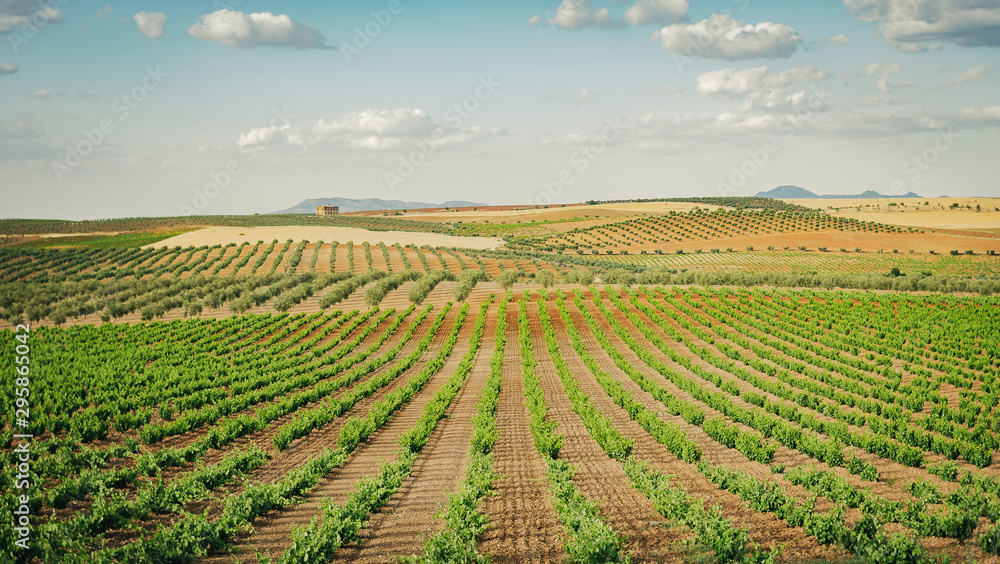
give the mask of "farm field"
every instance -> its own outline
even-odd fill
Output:
[[[143,561],[191,553],[204,562],[255,561],[258,551],[278,561],[301,561],[305,553],[339,561],[378,561],[387,557],[472,551],[515,562],[531,549],[540,561],[678,561],[760,557],[780,550],[779,560],[831,559],[888,562],[890,549],[983,562],[992,549],[1000,490],[996,468],[999,305],[995,298],[956,298],[819,291],[580,287],[481,296],[462,305],[393,307],[308,314],[232,316],[224,319],[38,329],[30,337],[34,362],[53,368],[36,374],[31,431],[36,438],[35,535],[30,561]],[[13,332],[3,332],[5,361],[14,354]],[[489,519],[485,531],[470,507]]]
[[[568,206],[532,222],[526,216],[553,210],[493,209],[493,219],[446,221],[355,215],[319,224],[315,218],[229,218],[212,225],[167,217],[83,223],[76,232],[58,222],[0,221],[0,230],[29,241],[0,248],[0,363],[27,368],[3,371],[2,409],[19,415],[0,428],[4,512],[28,511],[29,529],[0,524],[4,539],[30,538],[29,548],[3,544],[3,562],[651,562],[988,562],[1000,548],[1000,380],[1000,285],[997,235],[963,229],[910,228],[834,216],[754,199],[721,202],[632,202]],[[29,439],[30,463],[19,478],[19,452]],[[26,476],[27,503],[10,494]],[[918,250],[933,237],[936,253]]]

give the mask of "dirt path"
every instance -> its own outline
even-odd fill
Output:
[[[531,302],[529,309],[529,322],[531,326],[532,344],[543,391],[550,409],[549,417],[561,423],[557,430],[567,438],[559,456],[578,468],[573,480],[587,497],[600,503],[602,515],[610,526],[627,538],[626,551],[631,554],[634,562],[681,562],[682,558],[678,544],[685,536],[673,530],[661,528],[662,517],[656,512],[651,501],[633,488],[620,462],[609,457],[591,436],[580,418],[572,409],[572,405],[556,372],[556,368],[548,352],[537,309],[537,303]],[[585,389],[599,408],[603,393],[591,394],[592,390]],[[574,376],[582,376],[578,369],[587,370],[581,364],[574,367]],[[565,358],[573,350],[562,350]],[[555,313],[550,303],[550,317]]]
[[[443,367],[412,400],[400,408],[386,424],[353,452],[347,461],[324,478],[306,495],[305,501],[271,513],[255,521],[256,534],[237,540],[232,554],[222,554],[200,559],[207,563],[229,564],[234,561],[256,562],[255,553],[259,551],[276,559],[291,545],[293,528],[308,524],[312,518],[322,513],[322,504],[327,498],[341,504],[353,490],[356,480],[377,474],[380,463],[394,461],[399,450],[398,436],[413,426],[423,412],[424,406],[452,373],[462,354],[467,351],[473,320],[468,317],[459,334],[459,342]],[[388,391],[388,387],[366,399],[331,424],[297,441],[274,463],[268,465],[268,471],[255,481],[269,482],[280,478],[325,448],[335,448],[340,429],[351,416],[363,417],[371,406]],[[440,347],[452,328],[456,316],[453,312],[421,359],[394,381],[397,387],[419,372]]]
[[[249,483],[268,483],[278,480],[326,447],[335,447],[340,430],[350,417],[367,413],[368,408],[390,391],[399,386],[423,366],[425,360],[421,360],[391,383],[363,400],[332,422],[306,436],[293,441],[287,450],[279,452],[271,441],[283,425],[291,421],[299,411],[319,406],[320,402],[313,402],[279,418],[261,431],[241,437],[220,449],[209,450],[198,465],[190,464],[168,469],[164,474],[165,478],[177,479],[179,475],[196,469],[199,465],[218,463],[223,457],[236,450],[255,444],[267,451],[272,457],[268,462],[248,475]],[[217,517],[221,496],[243,492],[243,485],[235,485],[223,489],[209,499],[189,504],[185,509],[191,512],[201,512],[210,507]],[[399,354],[404,356],[415,350],[418,343],[430,325],[431,320],[425,320],[425,325],[404,345]],[[170,518],[168,513],[165,517],[154,515],[136,523],[149,533],[161,522]],[[432,351],[441,346],[447,335],[442,333],[449,325],[447,319],[428,349]],[[119,537],[118,542],[128,542],[137,537],[133,532]],[[364,380],[375,377],[389,368],[392,364],[365,376]],[[330,395],[338,397],[346,393],[345,389]]]
[[[464,386],[447,411],[446,419],[441,420],[413,466],[411,476],[405,480],[400,489],[372,519],[368,526],[361,533],[361,543],[343,547],[331,562],[388,563],[396,562],[397,557],[407,556],[421,552],[425,539],[438,531],[444,523],[435,517],[448,501],[448,494],[456,491],[464,476],[472,435],[472,421],[480,395],[489,373],[489,362],[495,343],[493,336],[496,326],[495,318],[488,317],[482,344],[473,368]],[[458,361],[468,350],[468,346],[459,343],[452,355]],[[442,371],[448,378],[452,374]],[[492,306],[494,316],[496,307]]]
[[[820,546],[800,528],[792,528],[772,514],[760,513],[747,507],[738,495],[722,490],[698,472],[695,467],[680,460],[660,445],[607,396],[573,350],[571,355],[564,354],[568,363],[570,355],[580,363],[580,370],[573,369],[580,384],[603,413],[610,417],[621,432],[636,438],[635,454],[639,459],[648,460],[660,471],[675,476],[672,482],[688,491],[691,495],[707,501],[709,506],[718,503],[725,516],[734,519],[735,523],[749,528],[753,541],[765,547],[786,544],[784,555],[799,558],[826,558],[837,552]],[[616,366],[589,329],[575,305],[567,303],[572,319],[589,351],[604,371],[623,384],[633,397],[647,408],[658,413],[660,418],[678,424],[692,440],[696,441],[702,450],[704,459],[715,464],[738,468],[761,479],[770,479],[770,472],[765,465],[749,462],[737,451],[727,448],[708,437],[701,428],[687,423],[681,417],[670,415],[663,404],[644,391]],[[604,333],[629,362],[675,394],[679,398],[698,403],[685,393],[675,388],[669,387],[659,374],[644,364],[613,331],[608,325]],[[716,414],[707,407],[700,405],[707,417]],[[794,493],[801,493],[793,486],[785,484]],[[591,309],[596,319],[601,320],[596,309]],[[557,333],[563,325],[560,318]],[[564,345],[569,348],[568,337]]]
[[[893,460],[880,457],[856,447],[844,446],[845,457],[856,456],[875,465],[882,476],[878,483],[867,482],[841,468],[823,467],[839,474],[857,489],[871,488],[874,493],[895,501],[912,501],[913,497],[906,490],[906,485],[915,480],[922,478],[930,480],[948,493],[957,489],[957,484],[945,482],[919,469],[907,467]],[[796,450],[780,447],[773,462],[794,466],[805,464],[817,464],[816,460]],[[820,421],[845,425],[848,430],[859,434],[866,432],[867,428],[845,423],[815,410],[796,406],[796,408],[807,411]],[[734,382],[741,391],[751,391],[764,396],[768,401],[788,405],[792,403],[735,378]],[[693,341],[696,345],[709,349],[718,356],[723,356],[716,346],[707,343],[666,316],[674,328]],[[687,315],[659,297],[647,296],[647,301],[652,300],[669,308],[675,316],[686,320],[696,327],[708,330],[703,324]],[[765,381],[789,387],[778,379],[761,372],[737,359],[737,365]],[[740,344],[720,338],[715,341],[725,343],[740,351],[743,358],[759,358],[753,351],[744,349]],[[756,331],[743,329],[742,325],[730,326],[755,344],[766,347],[755,339]],[[931,452],[925,452],[925,458],[930,462],[940,462],[946,459],[942,456]],[[709,368],[708,364],[696,356],[691,356],[692,361]],[[740,398],[733,397],[733,401],[742,407],[750,407]],[[860,409],[842,406],[842,411],[862,413]],[[818,370],[825,369],[811,365]],[[851,391],[844,394],[854,395]],[[733,320],[727,315],[725,319]],[[773,362],[763,360],[769,364]]]
[[[478,550],[496,564],[557,564],[565,561],[566,555],[559,539],[563,534],[551,501],[543,462],[535,449],[529,425],[529,413],[524,401],[524,383],[521,375],[517,315],[517,306],[508,307],[507,341],[504,354],[503,379],[497,409],[499,436],[494,446],[494,470],[502,476],[494,483],[496,495],[487,497],[482,506],[483,513],[489,517],[490,527],[481,537]]]
[[[252,443],[265,444],[272,450],[271,439],[281,425],[290,420],[295,414],[288,414],[271,423],[266,429],[239,438],[219,449],[210,449],[197,464],[192,463],[164,468],[162,476],[167,484],[204,465],[218,463],[227,455]],[[224,417],[220,421],[180,434],[167,437],[153,445],[143,445],[139,453],[156,452],[169,448],[182,448],[204,437],[208,429],[243,415],[253,417],[259,411],[290,396],[313,388],[316,384],[296,389],[270,400],[265,401]],[[72,501],[67,507],[56,512],[56,519],[64,519],[91,506],[92,499]],[[367,337],[358,347],[362,350],[383,334],[391,321],[381,323],[379,328]],[[396,344],[405,331],[397,329],[396,333],[373,354],[382,354]],[[135,458],[121,458],[112,460],[107,469],[112,470],[118,468],[131,467],[135,465]],[[427,318],[411,340],[410,348],[414,348],[432,322]],[[106,446],[120,442],[119,438],[110,435]],[[332,393],[330,397],[339,397],[345,393],[345,388]],[[316,383],[342,377],[344,373],[338,373]],[[137,438],[139,433],[135,430],[130,430],[126,436]],[[136,491],[136,487],[125,488],[126,493],[132,496]],[[152,423],[162,422],[158,414],[154,413]],[[300,409],[307,409],[315,406],[319,403],[313,402]],[[375,374],[368,374],[359,381],[365,381]],[[142,484],[147,480],[140,478],[136,484]],[[354,331],[361,331],[360,327]]]

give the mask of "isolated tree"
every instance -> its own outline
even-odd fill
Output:
[[[499,283],[501,287],[505,290],[509,289],[517,280],[519,275],[517,271],[511,270],[507,270],[502,273],[496,277],[495,281]]]
[[[543,287],[547,288],[551,286],[554,282],[554,276],[552,272],[547,270],[542,270],[536,274],[536,279]]]

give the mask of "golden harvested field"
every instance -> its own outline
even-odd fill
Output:
[[[844,199],[789,199],[783,201],[808,207],[820,208],[833,216],[897,225],[932,228],[975,229],[1000,229],[1000,198],[919,198],[893,199],[860,199],[856,200]],[[980,206],[982,211],[975,211],[976,206]],[[954,204],[960,205],[955,209],[950,208]],[[890,202],[898,205],[889,206]],[[828,208],[841,208],[836,210]]]
[[[568,205],[564,207],[554,204],[547,207],[525,207],[510,209],[479,208],[477,212],[465,207],[454,211],[447,211],[442,209],[428,210],[413,210],[399,216],[400,218],[424,221],[455,222],[455,221],[505,223],[549,221],[572,219],[578,220],[586,216],[616,219],[621,219],[644,214],[664,214],[673,211],[678,213],[691,211],[697,207],[712,210],[722,207],[713,205],[679,202],[650,202],[646,203],[628,203],[585,205],[579,204]],[[553,224],[553,228],[560,229]]]
[[[268,241],[275,239],[282,241],[290,238],[296,241],[302,240],[353,241],[359,244],[365,242],[376,244],[380,241],[390,245],[397,243],[404,245],[413,244],[420,246],[427,245],[483,249],[498,248],[503,242],[495,238],[483,238],[461,237],[431,233],[395,231],[374,231],[353,228],[327,227],[282,226],[280,227],[211,227],[170,238],[146,247],[175,246],[205,246],[239,244],[244,242],[253,243],[259,240]]]

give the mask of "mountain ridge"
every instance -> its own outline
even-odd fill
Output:
[[[913,192],[909,192],[904,195],[884,195],[872,190],[867,190],[860,194],[852,195],[818,195],[806,189],[792,185],[783,185],[768,191],[762,191],[755,194],[755,197],[763,197],[777,199],[877,199],[912,198],[920,198],[923,197]]]

